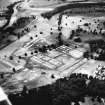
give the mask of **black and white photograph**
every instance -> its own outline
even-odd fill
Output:
[[[0,105],[105,105],[105,0],[0,0]]]

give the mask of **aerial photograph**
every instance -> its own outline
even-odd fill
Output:
[[[105,105],[105,0],[0,0],[0,105]]]

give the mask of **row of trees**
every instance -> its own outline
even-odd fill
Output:
[[[13,105],[20,105],[24,104],[29,105],[69,105],[73,102],[76,104],[74,105],[79,105],[79,102],[85,102],[84,98],[88,96],[93,98],[94,100],[97,96],[98,97],[98,101],[101,102],[101,98],[105,98],[105,80],[100,80],[96,78],[91,77],[93,76],[88,77],[87,75],[83,74],[73,74],[69,77],[66,77],[62,79],[57,80],[56,82],[51,85],[47,85],[36,89],[30,90],[29,89],[27,93],[27,88],[25,87],[23,88],[23,92],[22,92],[20,97],[19,94],[11,95],[9,95],[10,100],[12,101]]]

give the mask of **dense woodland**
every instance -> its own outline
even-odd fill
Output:
[[[58,80],[54,83],[51,85],[47,85],[39,88],[31,89],[33,90],[28,90],[26,86],[24,86],[23,91],[21,93],[15,94],[11,94],[10,93],[9,98],[13,104],[14,105],[46,105],[71,105],[69,104],[73,102],[76,104],[74,105],[79,105],[79,102],[85,102],[84,97],[92,97],[92,101],[94,101],[94,99],[97,99],[98,102],[101,102],[101,98],[105,98],[105,80],[100,80],[91,76],[89,76],[85,74],[71,74],[70,77],[66,77]]]

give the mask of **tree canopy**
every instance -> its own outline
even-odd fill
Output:
[[[53,84],[40,87],[38,88],[40,89],[29,90],[29,92],[28,94],[24,94],[24,96],[19,97],[13,96],[15,97],[14,100],[18,100],[16,99],[22,100],[26,100],[25,103],[27,100],[27,104],[25,105],[29,105],[29,101],[30,101],[31,105],[44,105],[42,104],[47,105],[69,105],[73,102],[77,105],[80,103],[78,102],[83,102],[85,101],[85,97],[91,97],[95,98],[98,97],[98,101],[100,98],[105,98],[105,80],[100,80],[96,78],[94,78],[91,76],[89,77],[85,74],[71,74],[70,77],[68,77],[62,78],[58,80],[54,83]],[[15,102],[16,101],[10,100],[14,102],[14,104],[14,105],[18,105]],[[19,105],[23,104],[24,103],[19,103]],[[11,99],[12,99],[10,95],[9,97]],[[33,101],[32,101],[33,98],[34,96],[34,100]],[[31,100],[32,102],[34,103],[31,103]],[[88,80],[88,84],[87,82]]]

